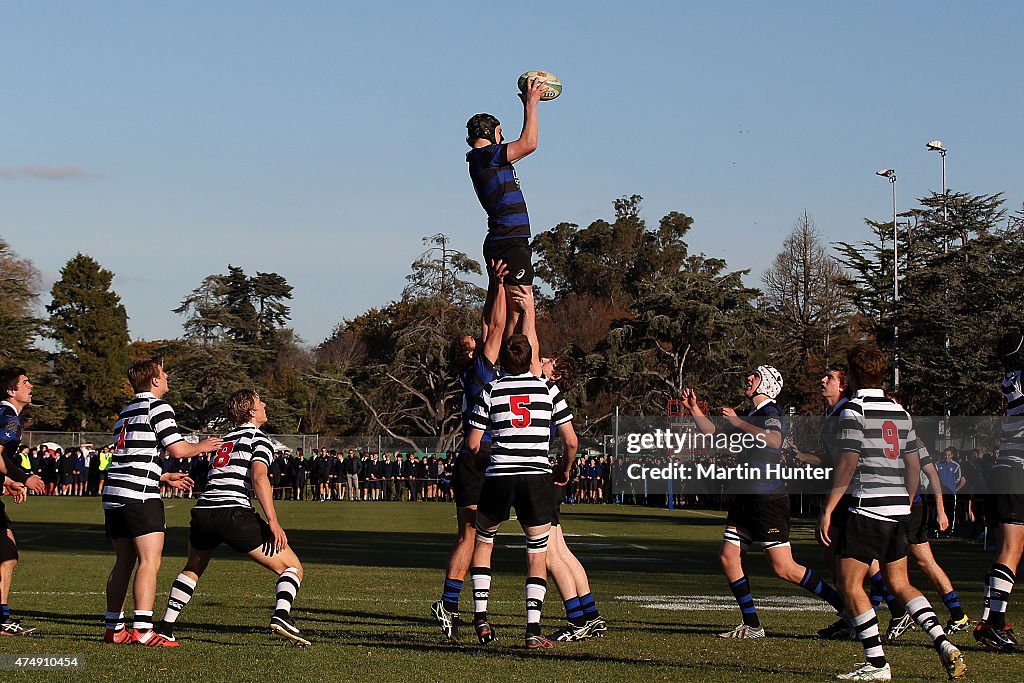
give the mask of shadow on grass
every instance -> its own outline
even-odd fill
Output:
[[[288,531],[289,543],[304,563],[344,566],[434,569],[442,571],[454,540],[454,534],[417,531],[353,531],[294,529]],[[605,572],[676,573],[679,569],[680,546],[674,540],[642,539],[642,548],[636,545],[638,539],[616,536],[600,537],[599,548],[593,546],[597,539],[570,539],[572,548],[586,561],[588,557]],[[19,544],[24,550],[73,556],[88,554],[114,557],[102,524],[68,524],[48,522],[21,522],[15,528]],[[525,539],[515,534],[498,536],[499,546],[494,555],[494,570],[521,573],[525,550],[517,547],[506,548],[502,545],[525,546]],[[164,549],[164,562],[173,561],[172,556],[186,554],[189,529],[180,526],[167,528]],[[715,553],[718,541],[703,543],[690,541],[687,551],[692,552],[694,545],[706,545],[709,553]],[[214,558],[242,557],[222,546]],[[643,521],[645,516],[627,516],[623,519]],[[501,528],[518,531],[518,527],[507,523]]]

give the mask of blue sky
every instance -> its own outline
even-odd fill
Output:
[[[565,220],[582,225],[610,216],[615,198],[640,193],[650,224],[673,209],[695,217],[690,247],[750,270],[753,285],[805,208],[829,241],[867,239],[863,217],[882,219],[892,211],[888,184],[874,170],[895,167],[900,210],[941,185],[940,160],[924,143],[939,137],[947,145],[949,187],[965,192],[1005,192],[1011,211],[1024,200],[1020,26],[1024,25],[1024,4],[1015,2],[703,2],[634,2],[611,7],[581,2],[458,3],[318,2],[0,2],[4,141],[0,148],[0,233],[52,283],[62,265],[80,250],[116,273],[115,288],[127,307],[133,339],[180,336],[182,318],[170,312],[207,274],[225,272],[228,264],[282,274],[294,287],[293,326],[308,343],[318,344],[340,320],[397,298],[424,236],[444,231],[458,248],[477,258],[486,223],[470,186],[464,160],[465,120],[476,111],[492,112],[514,133],[522,122],[515,80],[525,69],[550,69],[564,81],[563,97],[540,106],[540,149],[518,167],[536,233]]]

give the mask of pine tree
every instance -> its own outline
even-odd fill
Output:
[[[52,301],[46,308],[49,313],[48,335],[58,346],[54,366],[55,381],[64,392],[66,413],[63,426],[68,429],[106,431],[110,429],[127,393],[125,371],[128,360],[129,337],[126,311],[117,294],[111,290],[113,274],[90,257],[79,253],[62,268],[60,280],[52,287]]]

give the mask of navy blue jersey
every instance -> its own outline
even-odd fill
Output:
[[[507,156],[507,144],[495,144],[470,150],[466,156],[469,167],[469,173],[479,200],[488,217],[488,240],[513,237],[530,238],[531,232],[527,208],[517,175]]]
[[[730,493],[780,495],[787,495],[786,482],[778,478],[768,479],[767,465],[781,463],[781,448],[755,447],[744,449],[737,459],[737,464],[761,471],[761,479],[740,480],[734,483],[735,490]],[[767,400],[758,407],[750,409],[745,417],[745,421],[761,429],[779,433],[784,440],[785,428],[780,407],[772,400]],[[730,431],[745,433],[738,429],[730,427]]]
[[[463,389],[462,412],[464,432],[464,437],[468,438],[470,426],[470,416],[477,400],[484,388],[493,381],[498,378],[499,374],[496,368],[482,352],[478,352],[460,375],[460,381]],[[491,432],[488,428],[483,434],[482,442],[491,442]]]
[[[29,475],[20,466],[20,457],[18,453],[23,433],[23,426],[18,413],[12,405],[5,401],[0,403],[0,447],[6,468],[8,478],[23,483]],[[0,475],[0,485],[4,476]]]
[[[17,412],[8,402],[1,402],[0,407],[0,446],[3,450],[3,455],[9,459],[14,459],[20,446],[23,433],[23,425]]]

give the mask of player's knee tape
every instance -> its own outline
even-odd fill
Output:
[[[497,528],[491,529],[486,529],[476,524],[476,540],[479,542],[493,544],[498,531]]]
[[[723,541],[738,547],[744,552],[748,551],[752,544],[752,540],[750,536],[737,529],[727,528],[723,534]]]
[[[543,534],[534,536],[528,535],[526,536],[527,544],[527,553],[532,554],[546,552],[550,535],[548,532]]]
[[[297,578],[299,575],[299,569],[295,567],[288,567],[281,572],[282,574],[287,573],[294,574]]]

